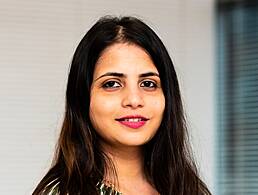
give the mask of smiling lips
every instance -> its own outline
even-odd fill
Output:
[[[132,128],[136,129],[139,128],[145,124],[149,119],[146,118],[142,116],[138,115],[134,115],[130,116],[126,116],[115,120],[126,126]]]

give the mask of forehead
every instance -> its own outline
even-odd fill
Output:
[[[158,72],[151,58],[145,50],[138,46],[134,44],[122,43],[117,43],[105,49],[102,53],[96,64],[94,72],[94,77],[95,77],[106,72],[112,71],[124,73],[129,75],[132,74],[139,74],[144,72],[148,72],[150,71],[158,73]]]

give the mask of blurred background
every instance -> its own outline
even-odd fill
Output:
[[[64,111],[64,98],[69,66],[75,49],[80,40],[90,27],[103,15],[131,15],[143,19],[160,36],[167,48],[175,65],[179,78],[194,154],[202,177],[214,195],[258,195],[258,40],[258,1],[254,0],[130,0],[123,1],[115,0],[76,0],[72,1],[66,0],[0,0],[0,134],[0,194],[17,195],[24,195],[31,194],[33,190],[50,166]]]

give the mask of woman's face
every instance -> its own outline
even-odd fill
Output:
[[[126,146],[140,146],[149,141],[155,134],[161,122],[165,106],[165,100],[160,81],[159,74],[151,59],[145,51],[137,45],[122,43],[117,43],[105,49],[96,64],[93,76],[93,81],[91,89],[90,106],[90,119],[93,126],[102,139],[102,143],[117,147]]]

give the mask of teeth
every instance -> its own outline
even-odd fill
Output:
[[[138,122],[142,120],[139,118],[131,118],[129,119],[125,119],[125,121],[132,122]]]

